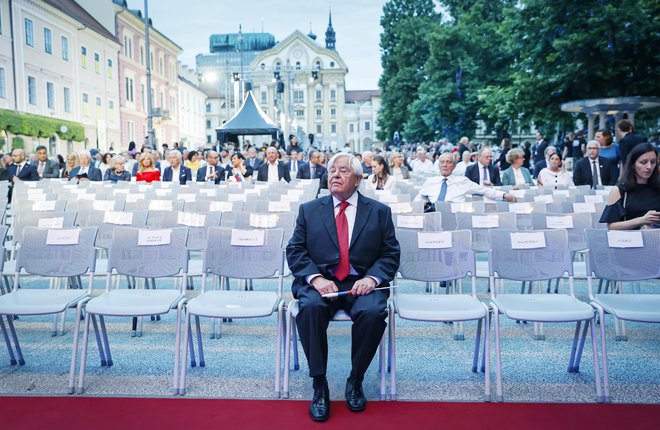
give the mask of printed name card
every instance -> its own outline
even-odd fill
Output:
[[[268,212],[289,212],[290,210],[290,203],[287,201],[279,201],[281,202],[273,201],[269,201],[268,204]],[[284,197],[286,196],[281,196]]]
[[[573,222],[573,218],[570,216],[546,216],[546,224],[547,228],[552,229],[570,229],[574,228]]]
[[[218,194],[217,193],[215,189],[200,189],[199,192],[201,194],[210,197],[214,197]]]
[[[196,201],[196,194],[194,193],[180,193],[176,196],[178,200],[182,200],[188,203],[191,203]]]
[[[511,232],[510,235],[512,249],[530,249],[545,248],[546,246],[544,232]]]
[[[115,202],[114,201],[106,200],[96,200],[92,202],[92,207],[94,210],[107,211],[113,211],[115,206]]]
[[[595,194],[597,195],[604,196],[608,196],[610,192],[611,186],[610,189],[599,189],[595,190]]]
[[[641,248],[644,246],[642,232],[640,231],[625,231],[610,230],[607,232],[608,244],[609,248]]]
[[[517,198],[524,198],[526,193],[525,190],[509,190],[508,193],[509,194]]]
[[[230,193],[227,195],[229,203],[230,202],[239,202],[237,201],[243,202],[247,201],[247,195],[242,193]]]
[[[413,210],[412,206],[410,202],[399,202],[395,203],[390,203],[389,205],[393,213],[411,213]]]
[[[595,204],[592,202],[586,202],[582,203],[573,203],[573,212],[576,213],[595,213],[596,211]]]
[[[129,212],[111,211],[107,211],[104,215],[103,222],[108,224],[121,225],[131,225],[132,223],[133,213]]]
[[[37,186],[37,182],[27,182],[23,181],[24,185],[28,188],[36,188]]]
[[[392,190],[388,190],[390,189],[386,190],[374,190],[374,194],[377,196],[381,196],[387,194],[392,194]]]
[[[398,202],[398,198],[397,195],[391,194],[383,194],[381,195],[377,195],[378,200],[383,203],[394,203]]]
[[[510,203],[509,206],[510,211],[517,214],[528,214],[532,212],[533,210],[533,206],[528,202],[523,202],[519,203]]]
[[[96,196],[95,194],[87,193],[80,193],[82,194],[78,194],[78,200],[89,200],[93,201],[96,200]]]
[[[80,229],[70,229],[68,230],[48,230],[46,240],[46,245],[74,245],[79,243]]]
[[[499,228],[499,217],[496,215],[472,215],[472,228]]]
[[[278,215],[258,214],[251,213],[249,223],[250,227],[257,228],[273,228],[277,227]]]
[[[569,197],[570,195],[570,190],[564,189],[566,190],[553,190],[553,195],[564,196]]]
[[[31,189],[27,189],[27,195],[30,196],[41,196],[46,193],[45,192],[44,189],[38,188],[29,188]]]
[[[229,212],[233,211],[233,203],[229,201],[211,201],[209,207],[210,211]]]
[[[245,246],[250,247],[263,246],[265,243],[265,230],[248,230],[232,229],[231,240],[231,246]]]
[[[167,189],[156,189],[155,192],[158,197],[162,197],[169,196],[172,194],[172,191]]]
[[[554,198],[553,195],[547,194],[543,195],[540,195],[534,196],[534,202],[542,202],[548,204],[550,204],[554,202]]]
[[[418,242],[418,248],[423,249],[442,249],[451,248],[452,244],[452,239],[451,232],[417,232]]]
[[[42,218],[38,220],[38,227],[43,228],[57,229],[61,229],[63,227],[64,219],[63,217],[56,217],[52,218]]]
[[[305,191],[304,189],[299,189],[291,189],[287,190],[287,195],[294,195],[300,197],[304,195]]]
[[[126,202],[129,203],[134,203],[141,200],[145,199],[146,195],[142,193],[138,193],[134,194],[127,194],[126,198]]]
[[[288,194],[284,195],[281,195],[280,200],[283,202],[288,202],[288,203],[292,202],[296,202],[300,200],[300,196],[296,195],[293,195]]]
[[[33,203],[32,210],[36,212],[54,211],[55,209],[56,201],[36,201]]]
[[[410,216],[397,216],[397,227],[403,228],[416,229],[423,229],[424,225],[424,215],[414,215]]]
[[[584,197],[584,201],[590,203],[601,203],[605,200],[604,199],[603,195],[599,195],[598,194],[594,195],[585,195]]]
[[[171,188],[173,183],[174,182],[160,182],[160,187],[163,188]]]
[[[204,227],[206,218],[205,214],[200,214],[184,212],[178,212],[177,223],[180,225],[191,227]]]
[[[453,202],[455,203],[451,203],[451,209],[452,213],[470,213],[474,212],[474,207],[472,203],[466,202]]]
[[[138,191],[141,192],[145,192],[150,190],[151,189],[151,185],[149,184],[138,184]]]
[[[261,190],[267,189],[269,188],[269,184],[265,183],[257,183],[259,184],[254,184],[254,189]],[[298,186],[301,184],[295,184]],[[304,185],[304,182],[303,183]]]
[[[148,210],[159,211],[171,211],[173,208],[172,201],[168,200],[153,200],[149,202]]]
[[[138,246],[148,246],[167,245],[171,243],[171,237],[172,229],[160,229],[158,230],[139,230],[138,235]]]
[[[118,189],[114,189],[113,192],[115,195],[118,194],[129,194],[130,190],[126,188],[122,188]]]

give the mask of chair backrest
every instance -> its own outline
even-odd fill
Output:
[[[456,217],[455,213],[452,210],[450,202],[435,202],[435,211],[442,214],[442,224],[443,230],[454,230],[457,228]]]
[[[394,226],[398,229],[410,229],[418,231],[443,231],[442,220],[442,213],[438,212],[431,212],[429,213],[394,214],[392,214]]]
[[[501,278],[522,281],[545,280],[559,278],[568,273],[572,279],[573,271],[571,253],[568,247],[568,236],[566,230],[517,231],[500,229],[489,231],[491,246],[489,254],[489,273],[492,277],[496,272]]]
[[[292,236],[295,225],[296,214],[290,212],[268,213],[229,212],[223,214],[220,226],[222,227],[243,229],[282,228],[284,236],[283,243],[286,244]]]
[[[399,269],[400,276],[411,280],[433,282],[461,279],[469,274],[476,276],[475,258],[471,243],[471,232],[467,230],[459,230],[440,232],[423,232],[411,230],[398,229],[396,233],[401,249],[401,255]]]
[[[208,229],[212,227],[216,227],[220,226],[222,216],[222,212],[191,213],[189,212],[177,212],[172,214],[176,217],[175,225],[180,226],[184,226],[188,228],[188,237],[186,246],[190,250],[200,251],[206,248],[208,237]]]
[[[216,275],[237,279],[253,279],[268,278],[283,272],[284,258],[283,247],[283,232],[282,228],[244,230],[220,227],[210,227],[208,231],[208,238],[203,260],[203,273],[211,272]],[[242,236],[246,232],[259,236],[252,242]]]
[[[106,249],[110,248],[112,244],[113,232],[115,228],[120,226],[140,228],[146,226],[148,211],[121,212],[103,211],[91,210],[88,225],[92,225],[97,226],[99,230],[97,236],[96,243],[96,247]]]
[[[77,215],[77,212],[74,211],[50,212],[27,212],[22,214],[20,218],[15,220],[14,225],[13,240],[15,244],[21,243],[23,240],[23,232],[24,228],[30,226],[48,228],[63,228],[74,227]]]
[[[151,230],[117,226],[114,230],[112,244],[108,252],[108,274],[114,269],[118,274],[146,278],[153,278],[168,277],[188,272],[189,253],[185,245],[187,239],[188,231],[186,227],[181,227],[159,230]]]
[[[30,274],[43,276],[66,277],[76,276],[95,271],[95,264],[96,250],[94,246],[97,232],[97,227],[91,227],[68,229],[52,229],[27,226],[23,232],[23,239],[20,250],[17,255],[16,266],[16,274],[22,269]]]
[[[568,235],[568,241],[569,249],[574,252],[583,250],[587,248],[585,230],[591,227],[591,214],[587,213],[532,213],[532,227],[534,230],[557,229],[557,228],[566,230]]]
[[[587,277],[594,273],[598,278],[616,281],[633,281],[660,278],[660,229],[651,229],[631,231],[621,231],[597,229],[587,229],[586,233],[588,249],[587,258]]]
[[[491,250],[489,231],[492,228],[503,228],[513,230],[517,229],[517,218],[515,213],[506,212],[504,213],[487,213],[483,214],[465,213],[456,213],[458,229],[468,229],[472,231],[472,249],[476,252],[487,252]]]

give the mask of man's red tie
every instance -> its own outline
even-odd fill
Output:
[[[346,278],[350,273],[349,250],[349,243],[348,222],[345,211],[349,204],[349,203],[345,201],[340,203],[340,210],[336,217],[336,225],[340,254],[340,258],[334,272],[335,277],[340,281]]]

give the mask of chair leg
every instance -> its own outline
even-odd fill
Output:
[[[396,348],[395,311],[393,305],[390,310],[389,317],[390,322],[389,327],[389,360],[390,382],[390,400],[395,401],[397,400],[396,382]]]
[[[191,359],[191,367],[196,367],[197,365],[193,339],[191,317],[186,317],[186,323],[191,326],[189,327],[188,327],[187,331],[186,331],[188,339]]]
[[[478,321],[477,322],[477,338],[474,343],[474,355],[472,359],[472,373],[477,373],[478,369],[477,368],[479,365],[479,346],[481,346],[481,327],[482,321],[480,320]]]
[[[484,348],[483,359],[485,363],[481,366],[484,372],[485,388],[484,386],[485,393],[484,400],[490,403],[491,399],[491,390],[490,383],[491,385],[490,366],[490,319],[491,315],[490,310],[485,304],[487,314],[485,318]]]
[[[184,343],[182,348],[183,354],[181,358],[182,363],[181,367],[179,383],[179,395],[185,395],[186,387],[186,377],[187,365],[186,365],[188,350],[190,349],[191,354],[194,354],[194,345],[190,345],[192,338],[190,331],[191,327],[190,321],[191,317],[189,313],[186,311],[185,320],[185,332],[183,338]]]
[[[286,323],[284,351],[283,379],[282,398],[289,399],[289,388],[290,366],[291,342],[293,341],[292,336],[293,319],[291,313],[290,307],[287,307],[286,314]]]
[[[90,315],[87,311],[85,314],[85,325],[83,335],[81,361],[78,380],[78,390],[77,388],[78,395],[84,393],[84,379],[86,363],[88,345],[88,341],[90,324]]]
[[[591,321],[586,321],[581,338],[579,347],[576,358],[573,365],[573,373],[578,373],[579,371],[580,364],[583,351],[586,339],[587,331],[589,330]],[[591,327],[592,331],[595,329],[595,326]]]
[[[296,319],[294,318],[293,317],[291,322],[292,328],[292,344],[294,359],[294,370],[296,371],[300,369],[299,360],[298,346],[297,335],[297,330]]]
[[[379,351],[379,361],[380,373],[379,371],[380,379],[380,400],[384,402],[387,398],[386,383],[386,341],[385,343],[386,335],[384,332],[380,342]]]
[[[600,323],[600,330],[601,352],[603,372],[603,394],[601,399],[596,399],[600,402],[611,403],[609,383],[608,362],[607,357],[606,340],[605,317],[604,309],[599,305],[593,302],[591,304],[598,312]],[[592,338],[594,361],[597,361],[598,353],[595,343],[595,334],[592,329]],[[599,384],[597,380],[597,389]]]
[[[8,335],[7,330],[4,324],[3,315],[0,315],[0,328],[2,331],[3,335],[6,345],[8,353],[10,357],[10,365],[16,365],[17,363],[11,343]],[[7,315],[8,321],[13,316]]]
[[[492,305],[493,309],[494,319],[495,343],[496,363],[496,402],[503,402],[502,376],[501,355],[501,346],[499,318],[499,310],[496,305]]]
[[[59,314],[53,314],[53,317],[51,333],[51,337],[56,337],[58,333],[57,327],[58,327],[59,318]]]
[[[99,315],[100,324],[102,336],[104,343],[106,355],[107,362],[107,366],[109,367],[113,366],[113,362],[111,354],[111,350],[109,344],[109,340],[108,336],[105,322],[105,318],[103,315]]]
[[[573,373],[574,366],[577,348],[579,335],[582,322],[577,320],[576,327],[574,333],[571,351],[568,367],[568,372]]]
[[[94,332],[95,334],[97,345],[98,350],[102,367],[106,366],[107,364],[103,346],[101,340],[100,332],[98,328],[96,317],[96,315],[92,315],[91,317],[93,325]]]
[[[23,357],[22,350],[20,346],[13,322],[12,316],[8,316],[7,320],[10,332],[13,339],[17,357],[18,359],[18,364],[21,366],[25,364],[25,361]]]
[[[598,359],[597,340],[595,332],[595,315],[590,322],[591,324],[591,334],[592,348],[594,367],[594,371],[596,390],[597,403],[610,402],[609,395],[609,388],[608,390],[607,397],[603,397],[603,391],[601,385],[599,364],[598,363]],[[606,363],[606,357],[603,353],[603,362]],[[604,330],[601,326],[601,332]],[[603,316],[601,314],[601,319]]]
[[[276,351],[275,381],[274,398],[280,398],[281,392],[281,383],[282,361],[282,344],[284,328],[284,314],[285,302],[282,299],[278,305],[277,316],[277,328]]]
[[[68,383],[68,394],[74,394],[75,390],[75,371],[79,340],[80,322],[81,319],[83,302],[82,301],[77,304],[76,310],[76,315],[74,332],[73,337],[72,353],[70,365],[70,369]]]
[[[183,306],[185,302],[185,299],[178,302],[177,307],[177,313],[175,329],[175,355],[173,373],[173,395],[177,395],[181,394],[179,384],[180,359],[181,355],[181,318]],[[183,361],[185,365],[185,357]]]
[[[205,367],[205,361],[203,351],[202,337],[201,334],[200,319],[198,315],[196,315],[195,318],[195,322],[197,334],[197,338],[199,355],[199,366],[201,367]]]

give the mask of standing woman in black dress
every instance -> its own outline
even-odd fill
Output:
[[[610,192],[608,203],[600,219],[600,223],[607,223],[609,229],[622,230],[628,230],[644,228],[660,228],[660,175],[657,167],[658,153],[655,147],[649,143],[635,145],[629,154],[623,169],[618,183]]]

